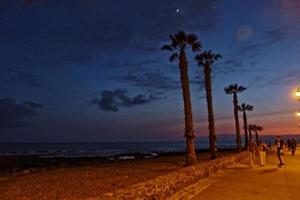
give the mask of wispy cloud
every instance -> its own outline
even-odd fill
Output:
[[[6,70],[10,75],[10,77],[6,78],[6,81],[14,83],[20,83],[24,84],[37,88],[44,88],[44,86],[38,76],[34,74],[33,73],[28,71],[15,69],[11,68],[10,68]]]
[[[296,85],[299,81],[300,74],[299,70],[292,70],[285,73],[286,74],[279,75],[272,79],[270,83],[272,85]]]
[[[249,44],[244,45],[240,47],[241,53],[245,55],[256,55],[260,53],[260,51],[278,43],[288,38],[290,35],[286,28],[282,27],[281,27],[270,30],[268,30],[262,33],[259,37],[255,38],[253,42]]]
[[[225,74],[229,74],[239,72],[245,72],[250,69],[246,68],[241,60],[234,58],[236,59],[228,59],[223,62],[222,61],[219,65],[218,62],[215,66],[215,70],[214,71],[216,75],[220,74],[224,75]]]
[[[147,89],[165,90],[169,90],[180,89],[180,82],[171,77],[160,73],[154,72],[147,72],[145,73],[131,73],[121,77],[116,78],[116,79],[126,83],[128,83],[135,86],[140,87]]]

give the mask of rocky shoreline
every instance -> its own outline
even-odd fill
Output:
[[[166,152],[162,153],[156,152],[151,153],[137,153],[121,154],[109,156],[91,156],[71,157],[67,157],[48,155],[49,156],[41,155],[24,155],[16,156],[12,155],[4,156],[0,156],[0,176],[16,176],[43,171],[51,170],[60,168],[64,168],[84,166],[90,166],[97,165],[105,163],[110,163],[123,162],[127,160],[136,160],[151,159],[159,157],[170,156],[184,155],[184,152]],[[209,152],[207,150],[200,150],[196,153],[200,154]],[[219,151],[226,152],[232,152],[232,149],[228,149],[224,150]]]

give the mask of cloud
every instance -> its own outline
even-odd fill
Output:
[[[121,107],[125,107],[128,108],[146,104],[148,104],[159,99],[160,98],[156,96],[151,94],[147,95],[143,94],[139,94],[131,97],[127,95],[128,91],[126,90],[121,89],[118,89],[114,90],[105,90],[101,92],[100,98],[96,98],[89,101],[89,103],[93,105],[97,104],[99,108],[103,111],[108,112],[118,112]]]
[[[245,72],[250,69],[248,69],[244,66],[242,61],[237,59],[229,59],[220,64],[216,64],[215,71],[216,74],[230,74],[236,72]]]
[[[35,116],[38,114],[36,110],[36,108],[41,108],[42,106],[43,105],[30,101],[26,101],[22,103],[17,103],[15,99],[11,98],[3,98],[1,99],[0,100],[0,129],[4,129],[11,128],[21,127],[29,125],[28,121],[27,123],[27,118]]]
[[[42,104],[36,103],[32,101],[24,101],[23,104],[28,106],[32,108],[42,108],[43,107]]]
[[[157,59],[149,59],[147,60],[143,60],[139,62],[125,62],[120,65],[122,65],[126,67],[134,67],[139,68],[143,67],[147,65],[151,65],[159,63],[159,60]],[[156,49],[157,51],[160,49]]]
[[[13,69],[8,69],[8,70],[12,75],[8,80],[9,82],[16,83],[21,83],[37,88],[44,88],[44,87],[39,78],[32,73],[25,71]]]
[[[124,76],[118,77],[117,80],[128,83],[135,86],[144,88],[149,89],[166,90],[170,90],[179,89],[180,87],[180,82],[169,76],[164,75],[160,73],[154,72],[148,72],[144,73],[131,73]]]
[[[262,50],[267,48],[286,39],[290,36],[289,32],[284,27],[281,27],[270,30],[268,30],[264,32],[257,38],[256,38],[252,44],[248,44],[241,47],[241,53],[245,55],[252,54],[256,54]]]
[[[272,85],[297,85],[297,82],[298,84],[300,74],[298,70],[293,70],[289,71],[284,74],[278,76],[272,79],[269,83]]]
[[[248,86],[248,88],[256,87],[254,88],[261,88],[269,86],[288,85],[297,85],[299,81],[299,77],[300,75],[299,70],[290,70],[282,74],[273,76],[267,79],[265,75],[262,75],[254,77],[252,83],[251,82]]]

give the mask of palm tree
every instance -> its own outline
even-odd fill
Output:
[[[254,129],[254,125],[253,124],[249,124],[248,126],[249,136],[249,140],[253,139],[252,138],[252,132]]]
[[[263,128],[264,127],[260,126],[254,124],[250,124],[248,127],[250,133],[252,133],[250,131],[254,131],[256,136],[256,144],[258,145],[259,140],[258,136],[258,132],[263,130]]]
[[[263,127],[261,126],[256,125],[255,127],[255,131],[254,129],[256,135],[256,139],[257,145],[259,140],[258,136],[258,132],[263,131]]]
[[[192,107],[190,97],[189,79],[188,74],[188,64],[185,51],[190,46],[193,52],[201,51],[200,50],[202,46],[196,35],[192,34],[187,34],[183,31],[179,31],[179,32],[169,36],[171,43],[167,45],[162,46],[162,50],[169,50],[172,54],[169,59],[171,63],[179,58],[179,65],[181,81],[182,92],[184,104],[185,123],[185,127],[186,147],[187,148],[186,153],[186,165],[190,165],[195,164],[197,160],[195,150],[195,136],[193,128]]]
[[[195,58],[198,63],[199,66],[203,66],[205,78],[205,82],[206,96],[207,104],[209,128],[209,138],[211,155],[211,159],[215,159],[217,156],[217,149],[215,127],[214,121],[213,104],[212,96],[211,75],[211,65],[217,60],[221,58],[221,55],[212,53],[212,51],[204,51],[196,56]]]
[[[253,110],[253,106],[248,104],[243,103],[239,106],[238,107],[238,111],[243,112],[244,129],[245,135],[245,149],[247,149],[248,145],[248,132],[247,117],[246,111],[251,111]]]
[[[224,89],[225,93],[229,95],[233,95],[234,114],[235,120],[236,132],[236,136],[237,150],[240,151],[241,151],[241,144],[240,129],[239,125],[238,108],[238,104],[237,93],[242,92],[248,88],[241,86],[236,85],[238,84],[233,84],[226,87]]]
[[[258,137],[258,132],[263,131],[263,127],[261,126],[256,126],[255,132],[256,136],[256,141],[258,145],[259,138]]]

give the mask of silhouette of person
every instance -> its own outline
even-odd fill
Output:
[[[264,166],[266,163],[266,155],[268,147],[267,147],[266,143],[265,143],[261,140],[260,140],[258,145],[258,149],[260,160],[260,166]]]
[[[248,149],[250,161],[250,167],[253,167],[255,163],[255,156],[257,149],[256,143],[254,142],[252,138],[251,137],[248,145]]]
[[[291,148],[293,157],[294,156],[296,151],[297,146],[297,142],[293,137],[291,141]]]
[[[283,150],[284,144],[283,140],[279,137],[281,136],[276,136],[276,139],[275,144],[277,148],[277,156],[279,160],[279,167],[284,167],[285,165],[283,159]]]

